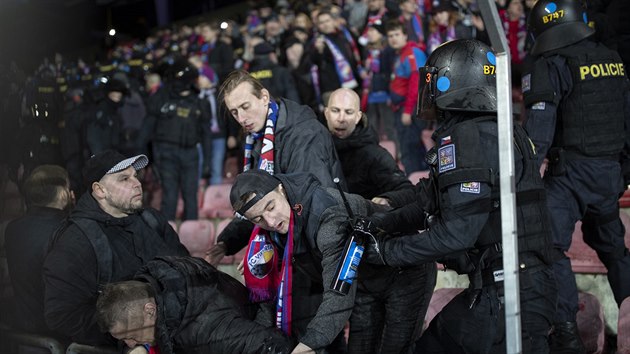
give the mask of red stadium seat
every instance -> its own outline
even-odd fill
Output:
[[[619,204],[620,208],[630,208],[630,189],[627,189],[619,200]]]
[[[441,288],[436,290],[435,290],[431,299],[425,318],[424,323],[423,330],[427,328],[435,316],[456,296],[464,290],[464,288]]]
[[[429,172],[428,170],[426,171],[417,171],[413,172],[410,174],[408,176],[409,181],[411,181],[414,185],[418,183],[420,179],[429,177]]]
[[[398,161],[397,154],[396,145],[394,141],[388,140],[381,140],[379,143],[381,147],[385,148],[391,155],[394,159],[396,161]]]
[[[591,294],[583,292],[579,292],[579,300],[578,304],[579,308],[577,315],[577,320],[580,336],[586,349],[586,353],[600,354],[603,353],[605,341],[605,325],[603,309],[597,297]]]
[[[234,216],[229,197],[232,184],[221,184],[219,185],[211,185],[205,190],[203,205],[199,213],[200,217],[215,218],[226,218]]]
[[[208,220],[188,220],[181,223],[179,230],[179,235],[180,241],[187,249],[191,255],[195,257],[204,258],[207,252],[215,243],[215,239],[214,224]]]
[[[216,231],[216,232],[217,237],[230,222],[231,222],[232,218],[227,218],[222,220],[217,224]],[[229,265],[233,264],[235,259],[235,256],[225,256],[220,262],[220,264]]]
[[[617,354],[630,354],[630,298],[626,298],[622,303],[619,309],[618,325],[617,334]]]
[[[571,246],[566,255],[571,259],[572,270],[577,273],[586,273],[603,274],[607,273],[605,266],[601,263],[595,251],[587,245],[583,240],[580,221],[578,221],[575,226]]]

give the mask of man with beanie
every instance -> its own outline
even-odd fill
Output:
[[[137,171],[145,167],[149,162],[146,156],[142,155],[126,158],[118,152],[108,150],[93,156],[84,167],[84,179],[88,190],[80,199],[67,220],[55,234],[51,243],[48,255],[44,263],[45,305],[45,319],[49,328],[80,343],[91,345],[114,344],[113,338],[100,332],[95,322],[95,305],[99,290],[106,283],[131,279],[141,266],[157,256],[187,256],[188,252],[180,242],[176,233],[160,213],[152,209],[142,209],[142,187],[137,178]]]

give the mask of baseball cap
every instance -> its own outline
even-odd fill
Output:
[[[113,174],[124,170],[131,166],[133,166],[136,171],[147,166],[149,161],[145,155],[137,155],[133,157],[127,158],[119,152],[112,150],[106,150],[91,157],[87,162],[83,170],[84,181],[86,186],[90,191],[92,183],[100,181],[106,174]]]
[[[264,170],[252,169],[239,174],[236,178],[231,189],[230,196],[231,203],[236,212],[241,216],[254,205],[263,198],[267,194],[275,189],[279,185],[281,184],[281,181]],[[255,194],[253,198],[245,203],[243,203],[242,198],[246,195],[251,193]]]

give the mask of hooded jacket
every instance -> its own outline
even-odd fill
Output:
[[[155,330],[156,346],[161,354],[182,353],[249,353],[253,354],[266,353],[290,353],[294,345],[271,323],[266,327],[254,321],[257,311],[257,306],[248,302],[248,291],[242,284],[229,275],[218,270],[200,258],[186,257],[157,257],[140,269],[135,278],[150,284],[155,292],[155,299],[158,311]]]
[[[351,135],[344,139],[333,136],[333,140],[342,166],[349,192],[360,195],[367,199],[371,199],[378,196],[388,198],[387,192],[405,189],[413,189],[413,185],[399,168],[395,161],[387,150],[380,146],[377,134],[367,123],[365,115],[361,120]]]
[[[354,283],[348,295],[342,295],[329,289],[334,277],[347,239],[347,228],[349,217],[338,189],[322,187],[312,174],[296,173],[278,176],[287,193],[287,198],[293,211],[294,223],[294,256],[293,318],[313,317],[304,328],[294,328],[299,341],[316,350],[331,344],[335,338],[343,329],[350,316],[353,307],[356,290],[356,283]],[[313,284],[318,284],[322,290],[322,299],[314,314],[307,314],[296,311],[303,289],[295,285],[307,277]],[[371,215],[378,206],[355,194],[345,194],[354,215]],[[315,287],[311,286],[309,290],[313,291]]]
[[[94,247],[82,230],[73,221],[81,219],[91,220],[93,225],[88,232],[104,233],[111,248],[112,257],[111,282],[130,280],[141,266],[159,255],[174,255],[185,256],[189,254],[180,242],[176,233],[161,214],[154,210],[150,210],[157,220],[157,230],[161,230],[160,235],[142,219],[139,211],[126,217],[116,218],[103,211],[90,193],[84,193],[65,225],[65,230],[61,229],[51,247],[44,263],[45,305],[45,319],[50,328],[82,344],[94,345],[115,343],[112,337],[100,332],[95,320],[95,305],[98,294],[100,274],[105,272],[99,268]]]
[[[338,177],[345,189],[343,173],[330,133],[317,119],[313,111],[307,106],[301,105],[289,100],[282,99],[278,101],[279,109],[275,132],[274,149],[274,174],[304,172],[312,173],[323,186],[334,187],[333,178]],[[230,223],[218,237],[218,242],[225,242],[228,255],[236,253],[246,245],[253,228],[252,223],[236,220]],[[256,164],[260,158],[261,144],[260,140],[252,152],[252,157]]]

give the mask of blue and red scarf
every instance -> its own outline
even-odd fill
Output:
[[[294,218],[291,212],[289,228],[283,253],[280,272],[278,268],[278,250],[282,244],[277,233],[271,233],[256,225],[251,235],[245,258],[244,272],[245,285],[249,291],[250,301],[255,302],[265,302],[275,300],[276,304],[276,326],[289,336],[291,335],[292,312],[292,269],[294,226]]]
[[[344,56],[340,49],[328,38],[324,36],[324,41],[327,46],[332,54],[337,75],[341,83],[341,87],[346,88],[353,89],[358,86],[358,82],[357,82],[353,72],[352,67],[349,62]]]
[[[270,99],[266,122],[263,132],[249,133],[245,139],[244,156],[244,171],[250,170],[253,166],[252,152],[254,148],[254,145],[257,140],[263,139],[260,159],[256,168],[264,170],[271,174],[274,174],[274,152],[275,128],[278,116],[278,106],[276,102]]]

